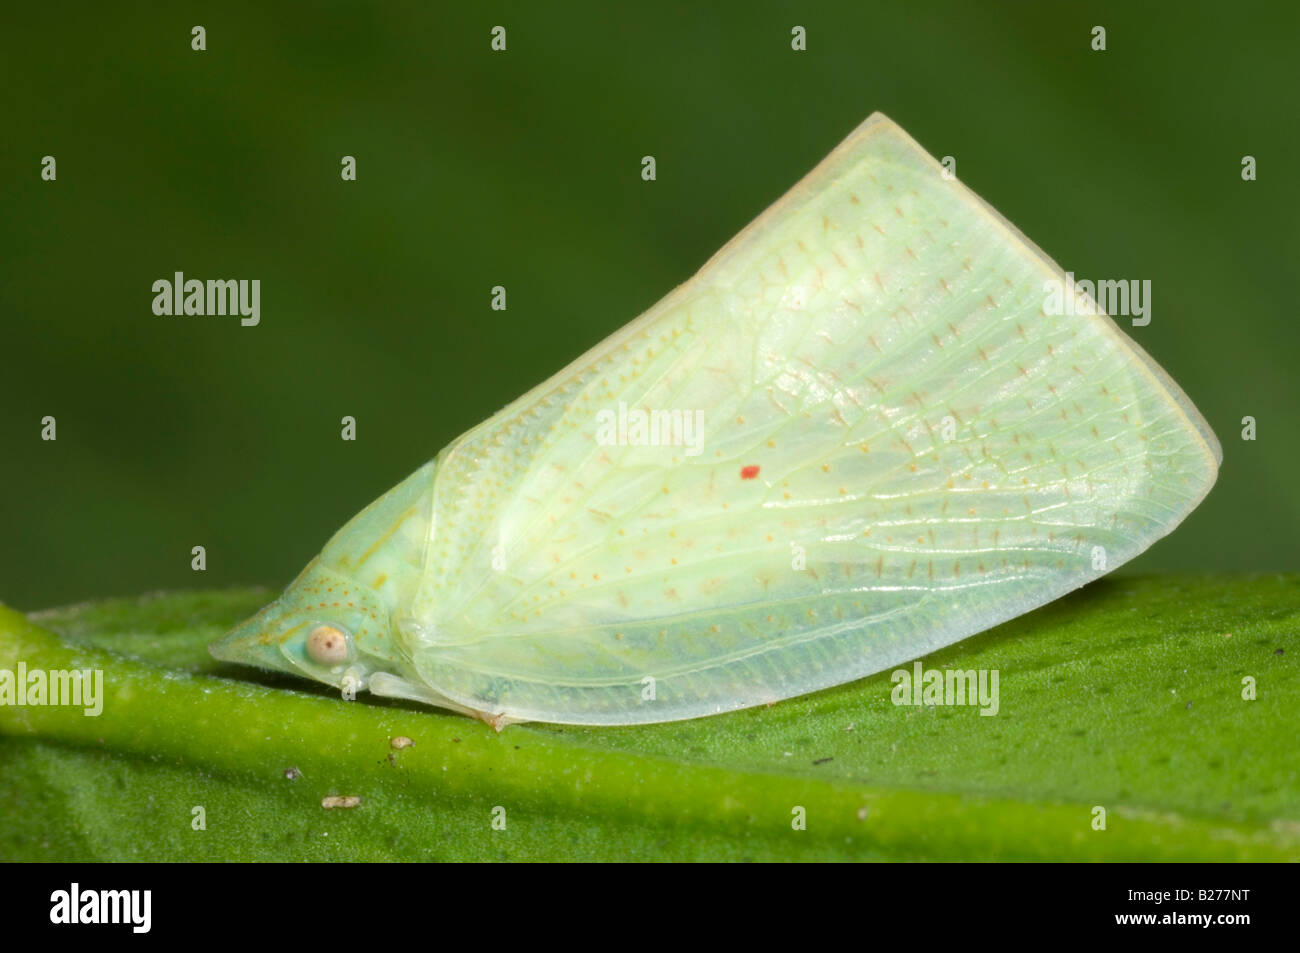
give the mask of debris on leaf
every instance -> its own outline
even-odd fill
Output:
[[[322,808],[326,809],[343,808],[353,808],[361,805],[361,798],[358,796],[328,796],[322,799],[321,804]]]

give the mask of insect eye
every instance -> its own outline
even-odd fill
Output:
[[[349,660],[351,653],[351,638],[347,631],[335,625],[319,625],[312,630],[306,639],[306,650],[310,658],[320,664],[331,665],[339,664]]]

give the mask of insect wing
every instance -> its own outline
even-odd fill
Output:
[[[630,325],[448,447],[438,459],[424,576],[413,608],[412,653],[421,677],[435,690],[472,708],[550,722],[614,724],[675,720],[775,701],[870,674],[969,636],[1056,598],[1126,561],[1172,529],[1209,492],[1221,454],[1212,432],[1178,387],[1103,314],[1046,313],[1045,281],[1065,281],[1061,269],[879,113],[683,285]]]

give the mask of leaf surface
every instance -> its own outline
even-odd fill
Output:
[[[624,728],[510,727],[500,734],[464,717],[362,698],[349,704],[308,684],[219,663],[207,656],[206,644],[271,597],[265,590],[170,593],[22,615],[0,607],[0,669],[103,669],[106,698],[100,717],[69,707],[0,706],[0,858],[7,860],[507,860],[651,859],[792,860],[1300,860],[1300,757],[1294,744],[1299,576],[1256,576],[1195,575],[1107,579],[1017,620],[926,657],[924,668],[999,671],[999,712],[983,717],[978,706],[894,705],[890,672],[778,705],[687,722]],[[359,795],[356,808],[322,809],[329,795]],[[1106,831],[1091,827],[1096,806],[1106,808]],[[1256,700],[1242,699],[1246,676],[1255,679]],[[193,830],[194,807],[203,807],[206,830]],[[414,738],[415,746],[394,751],[390,737]],[[493,829],[494,808],[504,808],[505,830]],[[806,814],[806,830],[793,829],[796,807]]]

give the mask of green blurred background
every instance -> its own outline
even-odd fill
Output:
[[[1121,325],[1180,382],[1222,439],[1226,458],[1219,485],[1180,530],[1123,570],[1295,568],[1300,522],[1294,413],[1300,408],[1294,275],[1300,257],[1295,6],[1290,4],[965,3],[643,4],[220,4],[179,7],[19,4],[6,10],[0,72],[3,118],[0,260],[0,598],[24,609],[153,589],[286,582],[348,517],[469,428],[653,304],[810,168],[874,109],[888,113],[935,155],[955,155],[959,176],[1078,277],[1150,278],[1154,319],[1146,329]],[[231,317],[155,317],[151,284],[179,269],[194,278],[261,278],[261,326],[247,329]],[[490,287],[508,287],[509,311],[489,310]],[[658,181],[640,181],[640,156],[657,157]],[[358,418],[357,442],[339,440],[341,416]],[[507,27],[508,52],[488,49],[493,25]],[[1240,180],[1242,155],[1258,158],[1259,181]],[[207,573],[190,570],[191,546],[207,547]],[[808,52],[790,51],[793,25],[807,27]],[[357,157],[358,181],[340,180],[341,156]],[[58,441],[40,440],[42,416],[57,417]],[[1258,441],[1242,442],[1240,419],[1257,417]],[[1107,27],[1107,51],[1089,49],[1093,25]],[[207,28],[207,51],[189,49],[194,24]],[[57,158],[57,182],[39,178],[45,154]]]

